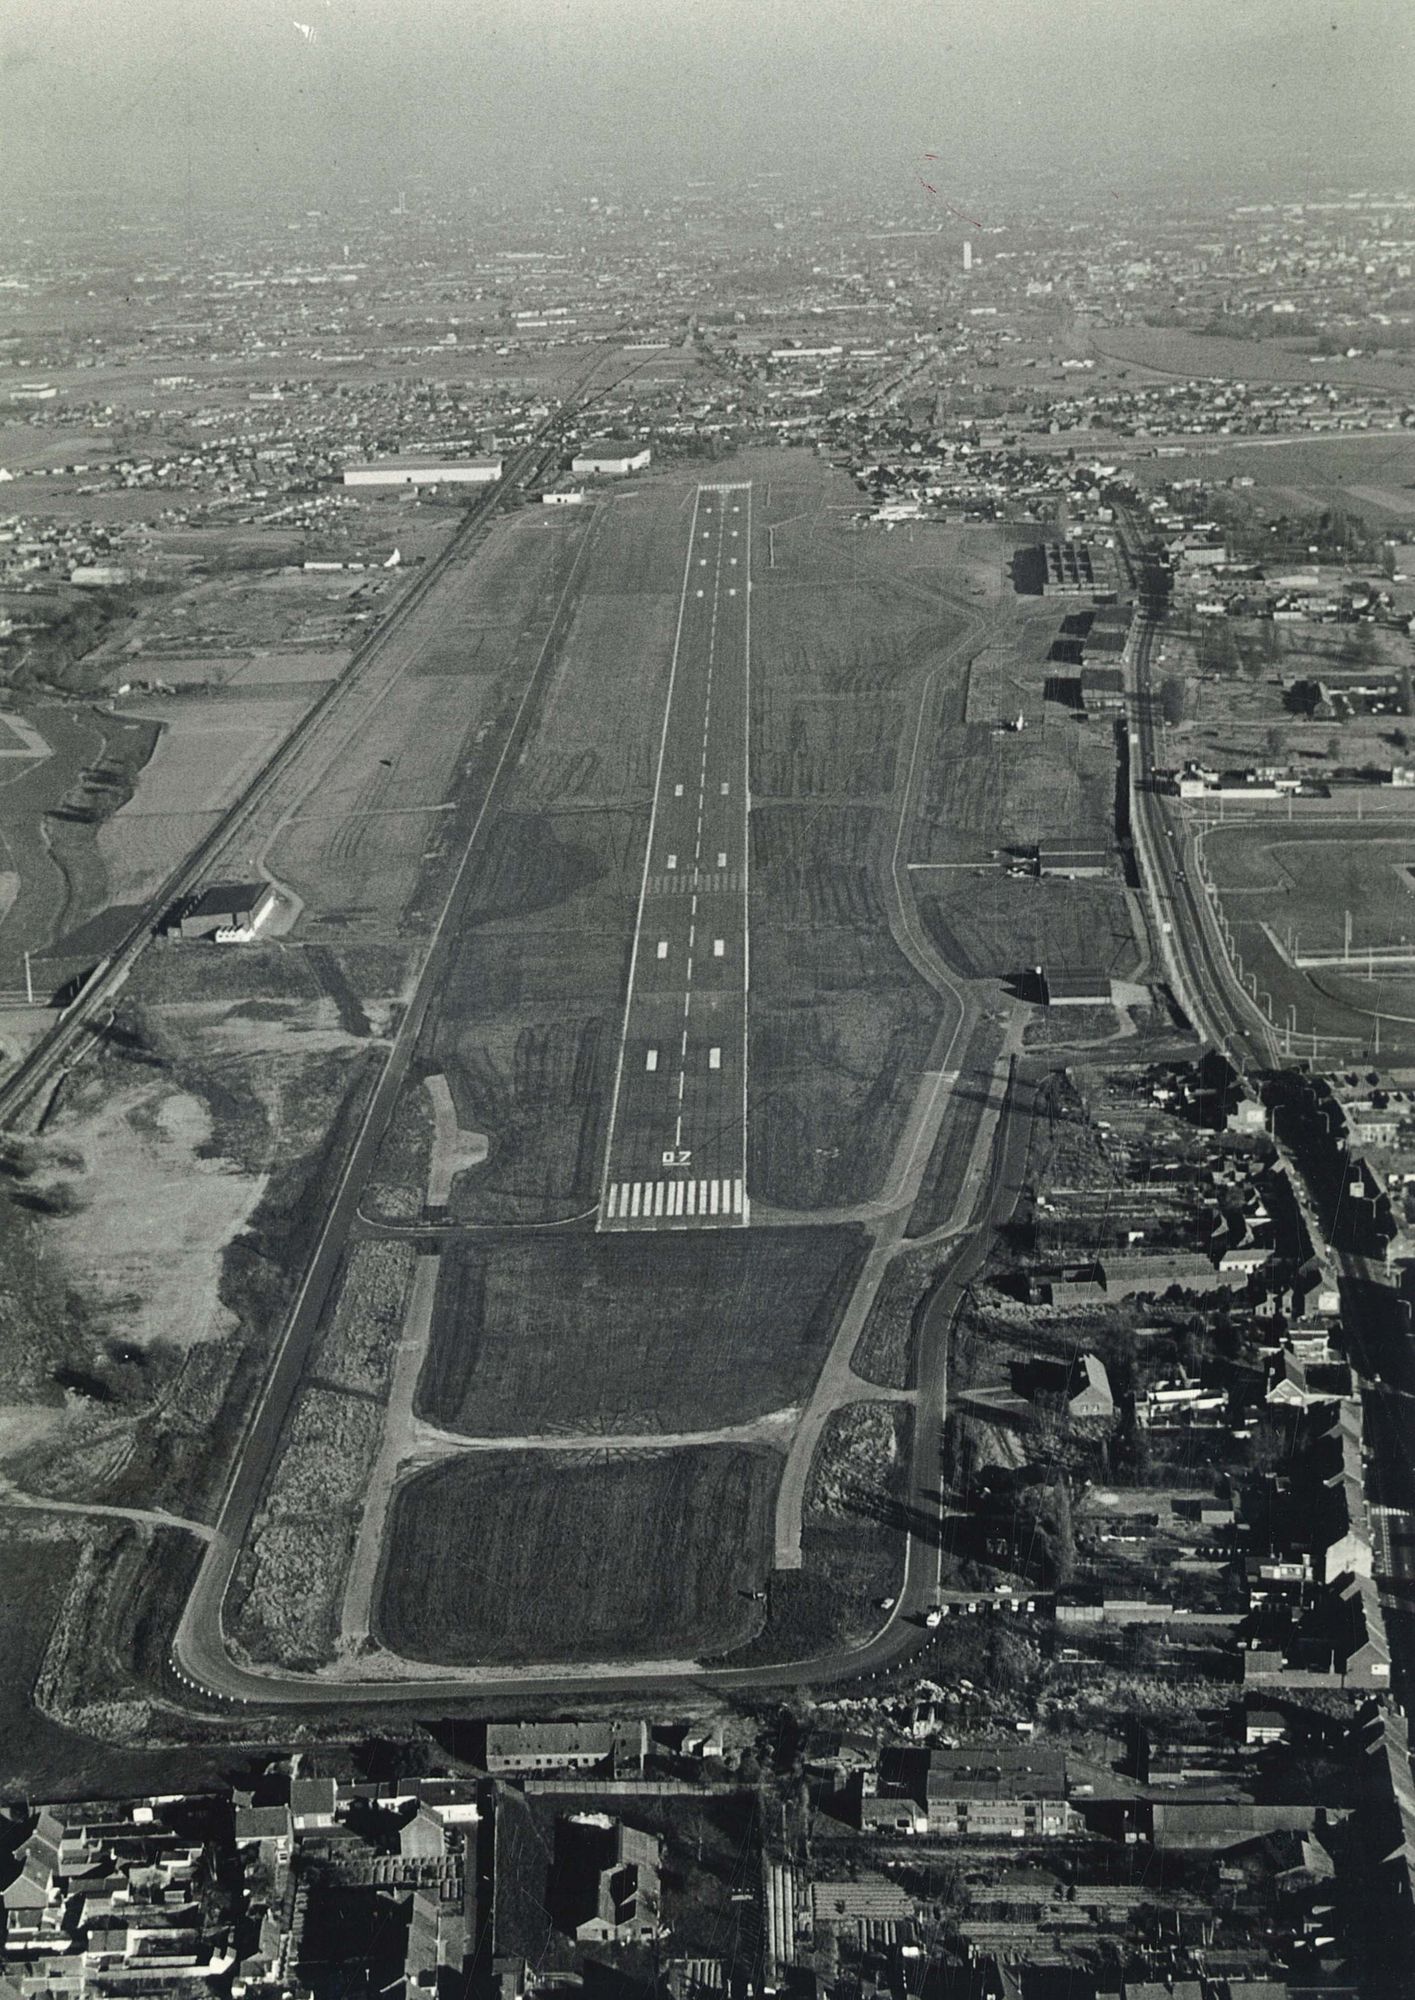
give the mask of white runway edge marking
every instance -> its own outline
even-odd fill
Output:
[[[742,1179],[736,1177],[707,1180],[680,1180],[645,1183],[624,1181],[611,1184],[605,1201],[606,1217],[611,1221],[742,1216],[745,1212],[745,1193]]]
[[[710,887],[740,890],[743,900],[743,938],[741,1134],[742,1173],[709,1181],[679,1182],[611,1182],[612,1159],[646,899],[651,887],[651,872],[668,737],[699,516],[712,520],[712,508],[703,504],[703,493],[740,493],[746,502],[746,548],[751,552],[751,482],[726,482],[701,485],[696,494],[684,568],[656,770],[649,832],[631,953],[630,969],[610,1113],[600,1205],[600,1227],[609,1222],[672,1220],[700,1216],[749,1219],[750,1205],[745,1186],[748,1033],[747,1004],[749,979],[747,842],[750,805],[750,594],[746,600],[743,633],[743,703],[742,868],[712,880]],[[708,658],[705,728],[711,712],[713,660],[723,550],[719,526],[718,561]],[[705,740],[699,804],[699,838],[706,759]],[[685,888],[696,889],[697,868]],[[729,796],[730,784],[723,780],[720,795]],[[702,529],[702,539],[712,539],[712,529]],[[698,897],[692,894],[692,914],[696,916]],[[660,876],[655,883],[660,890],[668,886]],[[675,786],[675,797],[683,796],[682,784]],[[731,511],[742,512],[735,501]]]

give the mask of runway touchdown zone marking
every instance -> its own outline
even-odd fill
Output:
[[[599,1229],[745,1226],[751,1215],[745,1180],[748,957],[747,869],[750,600],[726,582],[736,534],[707,496],[716,491],[741,496],[743,572],[750,573],[751,485],[700,486],[684,563],[610,1116],[598,1220]]]

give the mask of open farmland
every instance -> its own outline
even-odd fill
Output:
[[[1394,361],[1374,361],[1364,356],[1351,361],[1313,355],[1275,339],[1240,340],[1178,328],[1140,325],[1097,329],[1089,341],[1095,352],[1138,368],[1186,378],[1212,378],[1257,383],[1338,383],[1409,391],[1413,370]]]
[[[588,523],[540,522],[530,515],[497,526],[474,560],[451,571],[441,589],[404,624],[355,737],[332,750],[323,770],[311,764],[302,796],[273,823],[263,819],[237,860],[247,870],[265,866],[301,900],[305,934],[393,936],[426,928],[434,901],[431,880],[460,856],[509,720],[544,644]]]
[[[472,1435],[689,1431],[743,1423],[799,1401],[813,1381],[863,1257],[863,1235],[851,1227],[829,1229],[680,1232],[557,1238],[486,1246],[458,1244],[443,1256],[431,1351],[418,1396],[421,1413],[435,1423]]]
[[[414,1479],[397,1498],[390,1559],[383,1574],[378,1636],[405,1657],[455,1664],[692,1658],[725,1652],[750,1637],[762,1614],[752,1595],[766,1583],[771,1502],[780,1461],[772,1451],[715,1446],[657,1452],[498,1455],[456,1462]]]
[[[1209,827],[1202,844],[1244,970],[1271,999],[1273,1020],[1280,1031],[1294,1030],[1293,1054],[1304,1054],[1303,1036],[1334,1037],[1325,1053],[1340,1060],[1372,1052],[1379,1013],[1381,1054],[1415,1053],[1411,964],[1381,968],[1378,959],[1363,957],[1364,947],[1392,946],[1415,950],[1415,811],[1361,822],[1322,814],[1303,821],[1246,821]],[[1346,912],[1351,918],[1351,962],[1299,968],[1296,955],[1344,953]]]
[[[259,771],[304,713],[309,700],[298,695],[141,703],[124,710],[151,727],[160,722],[161,733],[132,798],[99,829],[97,844],[112,902],[129,906],[143,903],[203,837]]]
[[[1253,480],[1247,496],[1262,514],[1316,514],[1331,508],[1361,517],[1376,532],[1388,531],[1415,516],[1415,441],[1408,432],[1360,434],[1330,433],[1311,439],[1253,440],[1231,439],[1196,440],[1193,448],[1149,467],[1141,461],[1134,470],[1145,480],[1198,478],[1215,483],[1233,478]]]

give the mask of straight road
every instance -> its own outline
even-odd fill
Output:
[[[746,1123],[748,959],[748,777],[751,491],[750,483],[698,486],[686,554],[610,1119],[599,1219],[601,1231],[738,1227],[747,1224]]]

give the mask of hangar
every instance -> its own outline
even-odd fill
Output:
[[[577,474],[624,475],[647,467],[651,461],[651,449],[647,446],[619,440],[597,440],[583,445],[572,458],[571,471]]]
[[[491,484],[502,477],[503,461],[498,457],[443,460],[410,455],[393,457],[370,463],[349,465],[343,468],[343,485],[358,487],[416,486],[438,484]]]
[[[177,924],[178,934],[185,939],[205,939],[220,943],[250,941],[269,919],[276,907],[276,890],[268,883],[228,883],[213,884],[199,894],[182,911]]]

